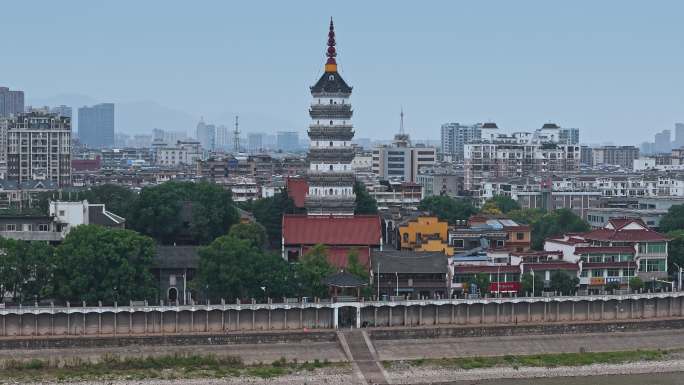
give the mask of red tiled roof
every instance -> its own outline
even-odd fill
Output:
[[[336,216],[285,215],[283,217],[283,237],[286,245],[314,245],[318,244],[344,246],[380,246],[381,228],[380,217],[375,215]]]
[[[616,230],[620,230],[621,229],[625,226],[633,222],[636,222],[644,227],[647,227],[640,219],[636,218],[613,218],[608,221]]]
[[[454,265],[454,273],[495,273],[499,272],[503,273],[510,272],[520,272],[519,266],[509,265],[496,266],[486,265]]]
[[[335,267],[340,268],[346,268],[348,263],[348,255],[352,247],[327,247],[327,259],[329,263]],[[370,249],[367,247],[360,247],[355,249],[358,251],[358,257],[360,264],[368,268],[370,265]],[[309,251],[310,247],[303,247],[303,254]]]
[[[579,270],[579,266],[577,264],[564,262],[551,262],[547,263],[541,262],[539,263],[523,263],[524,272],[528,272],[531,269],[535,271],[558,270],[570,270],[575,271]]]
[[[308,191],[308,183],[305,178],[289,177],[286,181],[286,187],[288,196],[293,200],[296,207],[300,208],[304,207],[305,198]]]
[[[612,247],[575,247],[575,254],[580,254],[601,253],[616,253],[635,254],[635,250],[633,247],[623,246],[616,246]]]
[[[623,230],[615,231],[603,228],[605,229],[598,229],[590,232],[585,235],[586,239],[605,241],[623,241],[628,242],[651,241],[667,241],[669,239],[655,231],[647,229],[641,230]]]
[[[591,269],[604,268],[636,268],[636,262],[613,262],[593,263],[585,262],[582,266],[583,270]]]

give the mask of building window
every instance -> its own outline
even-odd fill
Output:
[[[49,225],[47,224],[39,224],[38,227],[38,231],[42,231],[44,232],[48,231],[49,227]]]
[[[452,245],[457,248],[464,248],[464,240],[462,239],[455,239],[453,240],[452,241]]]
[[[330,171],[333,171],[333,165],[330,165],[329,168]]]
[[[516,233],[516,239],[519,240],[523,240],[525,238],[525,234],[520,232]]]
[[[597,269],[599,270],[591,270],[592,273],[591,274],[592,277],[603,277],[603,270]]]
[[[6,227],[6,231],[16,231],[16,225],[14,224],[7,224]]]
[[[333,142],[331,140],[329,143],[330,148],[331,147],[333,146]]]

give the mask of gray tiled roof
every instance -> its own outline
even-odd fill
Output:
[[[154,267],[159,268],[174,269],[197,268],[199,259],[197,246],[169,246],[157,245],[154,261]]]
[[[444,254],[440,252],[425,252],[397,251],[393,250],[391,251],[374,251],[371,256],[373,271],[377,272],[379,262],[380,266],[380,272],[415,273],[447,273],[448,269],[448,257]]]

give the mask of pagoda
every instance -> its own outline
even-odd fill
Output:
[[[351,145],[354,133],[351,121],[353,113],[349,99],[353,90],[338,72],[336,59],[337,53],[334,26],[331,17],[329,29],[326,55],[327,59],[323,74],[314,86],[310,87],[312,98],[309,114],[311,118],[308,134],[310,141],[308,156],[309,169],[307,174],[308,190],[305,199],[305,206],[308,215],[324,215],[328,216],[353,215],[355,206],[355,195],[353,191],[355,176],[351,166],[355,153]]]

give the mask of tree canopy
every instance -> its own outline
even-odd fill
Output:
[[[327,259],[327,248],[323,245],[317,245],[312,248],[300,258],[300,263],[297,274],[301,287],[302,294],[311,297],[326,297],[328,289],[326,285],[322,283],[322,279],[334,273],[335,269],[330,264]]]
[[[661,219],[659,226],[659,230],[663,232],[669,232],[677,230],[684,230],[684,205],[673,205],[668,209],[668,213]]]
[[[377,202],[368,192],[364,184],[356,180],[353,190],[356,197],[355,200],[356,205],[355,210],[355,214],[359,215],[362,214],[377,214],[378,212]]]
[[[273,248],[279,248],[282,235],[282,218],[284,214],[292,214],[303,213],[304,211],[296,207],[293,200],[289,197],[286,190],[284,190],[272,197],[255,200],[243,204],[244,209],[252,212],[258,223],[260,223],[266,230],[269,245]]]
[[[205,182],[196,183],[171,181],[154,186],[144,188],[141,192],[131,220],[134,229],[142,233],[148,235],[165,244],[177,243],[207,244],[217,237],[226,234],[229,228],[238,221],[238,215],[229,191],[216,184]]]
[[[50,286],[52,267],[53,247],[43,242],[29,242],[0,238],[0,302],[6,293],[13,293],[14,300],[22,302],[42,299],[50,295]]]
[[[508,213],[512,219],[531,226],[532,238],[532,248],[538,250],[542,250],[545,238],[552,236],[570,232],[584,232],[591,229],[588,223],[568,209],[561,209],[548,212],[544,212],[538,209],[524,209],[522,210],[514,210]]]
[[[534,296],[539,296],[543,290],[544,286],[544,281],[543,277],[541,273],[532,274],[531,272],[525,272],[521,277],[521,286],[523,294],[526,295],[530,293]]]
[[[436,216],[441,220],[447,221],[450,224],[456,224],[456,220],[467,220],[472,215],[477,213],[477,209],[468,201],[464,200],[459,200],[446,196],[432,196],[421,200],[419,207],[420,210],[428,211],[432,215]]]
[[[272,253],[266,252],[261,248],[255,245],[252,237],[247,236],[240,239],[234,233],[216,239],[208,245],[200,248],[199,253],[200,260],[194,284],[197,289],[205,293],[207,297],[215,301],[222,299],[230,301],[253,298],[264,300],[267,296],[274,297],[280,297],[292,295],[293,291],[293,279],[290,267],[283,259]]]
[[[514,210],[520,210],[520,206],[518,202],[511,198],[507,196],[501,195],[497,195],[492,198],[488,199],[483,206],[481,211],[484,213],[489,213],[493,214],[500,213],[507,214]]]
[[[568,295],[576,293],[577,286],[579,283],[579,278],[573,276],[568,273],[564,271],[555,271],[551,274],[550,281],[550,290],[561,293],[564,295]]]
[[[267,236],[266,231],[264,227],[258,223],[249,223],[245,224],[239,223],[232,226],[229,231],[228,235],[232,236],[239,239],[244,239],[249,240],[252,245],[253,246],[260,249],[265,247],[267,244]]]
[[[678,272],[676,265],[680,266],[684,268],[684,229],[678,230],[671,231],[667,233],[667,237],[671,239],[668,246],[668,271],[671,273]]]
[[[155,284],[150,270],[152,266],[155,249],[154,241],[150,238],[129,230],[104,228],[96,225],[80,225],[71,230],[63,242],[55,250],[53,261],[54,270],[53,277],[54,294],[57,299],[94,302],[99,300],[110,302],[116,301],[123,303],[134,300],[155,298]]]

